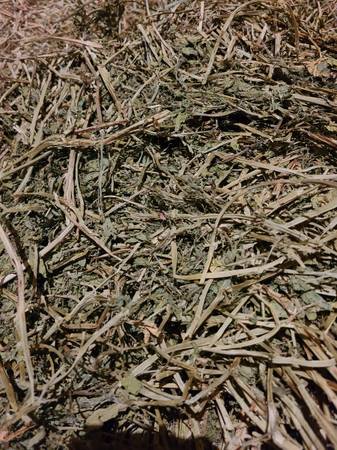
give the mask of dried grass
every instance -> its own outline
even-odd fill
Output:
[[[336,6],[334,1],[191,1],[23,1],[1,1],[0,70],[0,239],[0,352],[0,441],[5,448],[123,448],[212,448],[233,450],[238,448],[337,449],[336,415],[337,401],[336,334],[337,188],[336,159],[337,101]],[[91,431],[83,441],[83,430],[102,429],[98,434]]]

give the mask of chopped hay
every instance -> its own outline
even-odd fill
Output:
[[[337,63],[336,4],[332,0],[252,1],[87,1],[12,1],[1,1],[0,20],[0,134],[0,350],[0,441],[5,448],[73,449],[104,448],[212,448],[233,450],[238,448],[325,449],[337,447],[336,289],[337,219],[336,131],[337,127]]]

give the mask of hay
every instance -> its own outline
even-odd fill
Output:
[[[98,448],[179,448],[249,448],[324,449],[337,447],[336,417],[337,399],[336,338],[337,184],[336,163],[337,97],[336,6],[334,1],[198,1],[23,1],[1,1],[0,94],[0,318],[0,440],[6,448]]]

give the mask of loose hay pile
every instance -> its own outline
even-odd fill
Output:
[[[36,2],[1,1],[0,182],[0,313],[0,381],[1,441],[4,448],[64,449],[83,429],[103,428],[102,440],[73,440],[72,448],[111,448],[117,433],[127,439],[129,448],[159,448],[170,448],[166,436],[175,435],[185,447],[235,449],[242,448],[325,449],[337,447],[336,291],[337,275],[337,176],[336,172],[337,88],[336,4],[333,0],[253,1],[155,1]]]

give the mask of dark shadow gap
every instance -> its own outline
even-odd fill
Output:
[[[141,434],[133,434],[125,432],[112,432],[92,431],[81,437],[73,437],[69,443],[69,450],[156,450],[216,450],[215,446],[211,444],[207,438],[183,439],[167,435],[165,432],[144,432]]]

